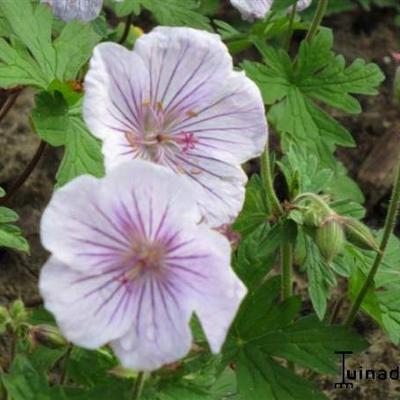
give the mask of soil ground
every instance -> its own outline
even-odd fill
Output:
[[[393,102],[393,81],[396,65],[391,56],[391,52],[400,51],[400,29],[394,25],[394,12],[388,9],[375,9],[370,14],[360,10],[327,18],[326,23],[335,29],[335,50],[351,61],[358,57],[378,63],[387,77],[377,97],[361,97],[364,113],[360,116],[338,117],[351,131],[358,143],[357,149],[341,149],[338,154],[348,168],[352,176],[359,182],[367,197],[368,213],[367,220],[374,226],[382,226],[390,188],[391,177],[400,148],[400,107]],[[6,304],[19,297],[29,302],[37,297],[37,281],[40,269],[46,259],[47,255],[39,243],[39,222],[41,214],[51,195],[55,175],[60,159],[60,150],[47,148],[37,168],[23,187],[13,198],[10,206],[21,215],[20,225],[31,245],[31,255],[23,255],[0,248],[0,304]],[[32,157],[38,145],[39,141],[32,131],[28,118],[29,110],[33,104],[33,93],[25,90],[19,97],[14,107],[0,126],[0,185],[7,190]],[[372,346],[368,351],[353,358],[350,365],[367,367],[394,369],[400,362],[400,352],[397,346],[391,344],[385,335],[366,317],[360,316],[357,321],[356,328],[367,337]],[[341,391],[331,389],[336,378],[330,377],[318,379],[320,387],[324,389],[329,398],[334,400],[357,399],[395,400],[400,398],[400,385],[396,382],[364,381],[351,391]]]

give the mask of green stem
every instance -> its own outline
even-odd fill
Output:
[[[305,41],[311,42],[318,30],[320,26],[326,11],[328,4],[328,0],[319,0],[318,6],[311,25],[306,37]]]
[[[281,280],[282,300],[285,300],[292,296],[293,291],[292,278],[293,253],[292,245],[288,240],[281,245]]]
[[[139,400],[141,395],[144,384],[145,378],[144,372],[139,372],[139,373],[136,380],[135,381],[134,388],[133,386],[132,400]]]
[[[127,16],[125,23],[124,31],[119,41],[117,42],[120,44],[124,44],[124,43],[127,39],[129,35],[129,34],[133,19],[133,15],[132,13]]]
[[[286,50],[288,51],[290,48],[290,46],[293,34],[294,28],[293,30],[294,22],[297,12],[297,1],[293,4],[292,8],[289,21],[289,25],[286,39],[285,46]]]
[[[71,355],[73,348],[72,344],[71,346],[70,344],[65,354],[62,359],[61,364],[61,369],[60,382],[59,380],[60,385],[63,385],[65,383],[67,375],[67,365]]]
[[[363,286],[357,296],[345,321],[345,326],[349,327],[353,322],[358,311],[369,289],[373,283],[375,276],[382,261],[391,235],[395,227],[399,208],[400,206],[400,159],[399,157],[395,181],[389,207],[385,223],[383,236],[380,244],[379,251],[376,256],[373,264],[366,280]]]
[[[283,215],[283,209],[276,195],[273,185],[273,177],[271,168],[271,164],[269,156],[269,148],[267,144],[261,157],[261,175],[266,193],[267,200],[268,204],[270,202],[272,206],[272,211],[274,215]]]
[[[285,241],[281,246],[281,297],[283,301],[289,298],[293,295],[292,268],[293,264],[293,247],[291,241]],[[287,365],[290,370],[294,372],[295,370],[295,366],[293,362],[288,361]]]
[[[40,160],[46,148],[46,143],[42,140],[39,145],[33,157],[21,174],[14,183],[11,188],[7,190],[7,194],[2,198],[0,200],[0,206],[5,204],[9,201],[25,182],[28,179]]]

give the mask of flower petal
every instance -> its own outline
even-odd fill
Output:
[[[92,349],[97,348],[112,340],[123,336],[129,328],[132,322],[132,314],[133,296],[118,278],[117,273],[109,274],[85,275],[74,270],[54,257],[51,257],[41,271],[39,285],[40,292],[45,301],[45,308],[53,313],[61,330],[67,339],[81,346]]]
[[[246,294],[247,290],[243,284],[235,274],[230,265],[231,261],[230,256],[231,249],[228,240],[218,232],[211,230],[205,225],[200,225],[193,234],[194,240],[190,241],[175,254],[170,255],[167,261],[170,268],[180,271],[179,286],[185,300],[192,299],[194,310],[200,320],[212,351],[216,353],[220,351],[222,345],[225,340],[227,333],[242,300]],[[186,232],[187,237],[191,237],[190,233]]]
[[[192,179],[195,184],[193,188],[196,191],[198,204],[206,222],[211,226],[216,227],[233,221],[239,213],[243,205],[245,190],[244,186],[247,181],[247,177],[241,168],[228,161],[228,156],[224,161],[216,152],[212,151],[204,153],[194,151],[187,155],[177,156],[176,161],[170,160],[171,168],[178,168],[182,171],[185,171],[185,175]]]
[[[124,367],[145,371],[155,370],[164,365],[178,360],[186,355],[190,349],[192,338],[189,323],[191,312],[190,304],[186,301],[179,301],[178,296],[168,284],[151,278],[143,284],[140,300],[136,304],[136,308],[134,312],[135,322],[123,338],[113,341],[111,346]]]
[[[141,105],[148,97],[149,75],[141,58],[135,53],[118,44],[110,43],[102,43],[97,45],[90,63],[90,69],[85,78],[85,95],[83,112],[86,123],[96,137],[103,139],[109,136],[119,135],[123,137],[126,132],[139,130],[142,124],[139,117]],[[124,152],[123,148],[119,148],[119,153]]]
[[[41,0],[42,2],[47,3],[52,7],[55,15],[60,18],[67,22],[76,19],[86,21],[90,21],[96,18],[100,14],[103,4],[103,0]]]
[[[91,270],[102,271],[115,267],[119,260],[123,258],[130,245],[127,239],[129,232],[126,228],[117,226],[107,214],[98,199],[101,181],[93,177],[87,176],[81,176],[71,182],[67,185],[55,192],[42,217],[41,226],[41,238],[43,246],[49,251],[56,255],[59,260],[67,264],[72,268],[82,272]]]
[[[135,43],[134,52],[140,56],[148,69],[150,74],[150,83],[149,100],[161,104],[165,112],[174,113],[179,110],[184,112],[203,103],[203,100],[214,93],[233,68],[232,59],[226,47],[222,42],[218,35],[190,28],[178,28],[158,27],[149,34],[141,36]]]
[[[230,0],[231,4],[238,9],[241,14],[243,19],[250,21],[252,21],[255,19],[261,19],[265,17],[265,16],[272,6],[273,0]]]
[[[56,192],[43,215],[41,225],[41,237],[44,247],[72,268],[82,272],[91,270],[106,271],[121,264],[130,250],[132,234],[150,237],[166,225],[166,219],[171,220],[178,219],[183,225],[187,219],[192,224],[199,222],[201,218],[191,184],[188,178],[174,174],[166,168],[141,160],[130,160],[111,171],[105,178],[99,179],[88,176],[80,176]]]
[[[207,155],[211,150],[222,160],[227,160],[234,164],[242,164],[251,158],[258,157],[264,149],[268,134],[268,129],[265,118],[265,112],[261,95],[259,90],[253,81],[246,77],[244,73],[235,72],[231,71],[213,97],[209,98],[200,109],[195,109],[196,115],[187,118],[174,126],[173,133],[178,134],[183,131],[193,133],[196,139],[195,151]]]

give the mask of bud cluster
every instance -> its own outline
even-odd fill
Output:
[[[353,218],[339,215],[333,210],[329,206],[322,197],[311,193],[299,196],[297,201],[307,201],[306,205],[302,209],[303,223],[306,227],[310,228],[315,242],[324,258],[330,263],[342,250],[346,240],[359,248],[366,250],[371,250],[379,252],[379,247],[369,228],[361,222]]]

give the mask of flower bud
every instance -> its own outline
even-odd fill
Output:
[[[335,256],[339,254],[343,247],[345,239],[343,228],[338,216],[334,215],[325,219],[316,231],[315,241],[321,253],[325,259],[329,262],[333,260]]]
[[[27,317],[27,313],[25,307],[25,306],[22,300],[18,299],[19,300],[16,300],[11,304],[9,312],[12,319],[15,323],[23,322]]]
[[[319,209],[318,209],[314,207],[309,207],[305,212],[303,216],[304,225],[308,226],[309,227],[318,227],[321,223],[321,222],[324,218],[324,216]]]
[[[369,228],[358,220],[351,218],[345,218],[344,221],[344,226],[346,238],[349,242],[362,249],[379,251],[379,247],[376,241]]]
[[[64,338],[58,328],[50,325],[46,325],[42,325],[32,326],[30,333],[34,343],[39,343],[44,346],[50,348],[56,349],[65,347],[68,345],[68,341]]]

